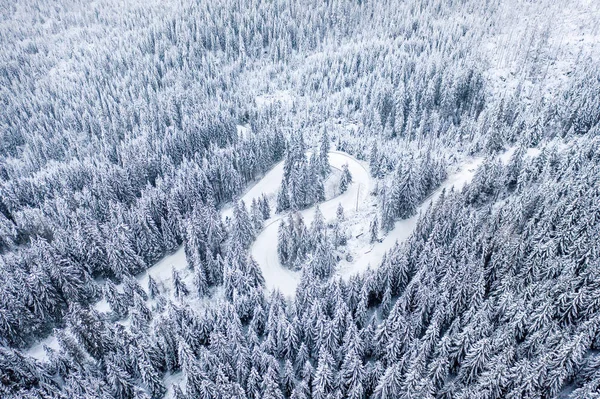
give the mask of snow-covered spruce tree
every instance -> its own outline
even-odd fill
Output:
[[[168,222],[163,218],[161,218],[161,223],[160,223],[162,230],[162,242],[167,253],[171,253],[175,251],[178,247],[179,243],[177,232],[175,227],[175,223]]]
[[[291,205],[289,197],[288,185],[286,180],[284,179],[278,192],[277,197],[277,201],[276,212],[279,213],[289,209]]]
[[[345,192],[352,181],[352,176],[349,170],[347,162],[346,164],[342,165],[342,174],[340,179],[339,188],[340,192],[343,193]]]
[[[109,266],[115,278],[119,280],[128,275],[136,274],[145,268],[144,262],[141,257],[137,254],[128,236],[127,230],[123,225],[123,228],[119,230],[118,234],[109,239],[109,243],[107,245],[107,255],[109,263]]]
[[[182,280],[180,275],[178,271],[173,267],[172,270],[172,275],[173,293],[176,298],[181,298],[185,296],[189,295],[189,290],[186,285]]]
[[[263,377],[261,387],[262,394],[262,398],[269,399],[283,399],[284,396],[279,386],[279,376],[276,370],[271,367],[269,367]]]
[[[254,197],[251,204],[250,213],[250,215],[252,223],[256,232],[258,232],[262,230],[263,218],[263,213],[261,209],[258,207],[260,206],[258,201]]]
[[[380,218],[381,222],[381,227],[384,232],[388,232],[394,228],[396,217],[395,219],[394,204],[391,199],[390,188],[383,187],[380,194],[381,198],[381,214]]]
[[[250,216],[243,200],[242,200],[235,203],[233,211],[233,217],[231,225],[231,240],[240,243],[243,248],[248,248],[253,241],[255,236],[255,230],[251,220]]]
[[[325,279],[329,277],[332,273],[335,267],[336,262],[331,245],[329,240],[327,238],[317,244],[314,250],[313,256],[310,262],[310,267],[315,275],[320,278]]]
[[[152,318],[152,314],[150,310],[147,306],[143,298],[139,294],[135,293],[134,296],[133,307],[131,311],[131,318],[132,328],[139,331],[147,328]]]
[[[369,169],[372,177],[380,177],[381,163],[377,141],[373,141],[369,154]]]
[[[323,201],[325,198],[324,186],[323,182],[325,177],[329,172],[328,152],[325,159],[320,153],[312,154],[308,160],[303,135],[299,134],[293,136],[288,144],[284,164],[284,172],[281,186],[277,196],[277,212],[281,212],[289,209],[298,210],[303,209],[315,203]],[[321,148],[328,148],[328,144]],[[324,140],[329,140],[325,136]],[[324,166],[326,161],[327,167]]]
[[[330,141],[328,133],[326,128],[325,128],[321,137],[318,155],[312,155],[318,157],[319,162],[318,163],[320,168],[319,173],[324,178],[329,174],[331,169],[329,161]]]
[[[259,266],[257,262],[250,256],[248,256],[246,264],[246,276],[251,287],[256,288],[264,288],[265,281]]]
[[[139,356],[138,366],[141,379],[152,399],[157,399],[163,397],[166,392],[166,388],[163,382],[162,376],[158,370],[147,360],[143,356]]]
[[[132,306],[134,302],[133,299],[135,294],[139,295],[144,301],[148,299],[148,297],[145,291],[136,279],[130,276],[125,278],[123,282],[123,292],[125,296],[125,300],[127,301],[128,306]]]
[[[160,291],[157,283],[155,279],[150,275],[148,275],[148,291],[150,298],[154,299],[156,296],[160,294]]]
[[[378,220],[377,216],[374,216],[374,217],[370,224],[369,229],[370,238],[370,242],[373,243],[378,240],[378,233],[379,229],[378,224]]]
[[[282,219],[279,225],[278,232],[278,236],[277,249],[279,262],[283,265],[287,265],[290,255],[288,251],[290,247],[290,239],[291,241],[290,233],[290,229],[286,222]]]
[[[305,259],[306,256],[310,249],[310,237],[302,216],[298,211],[294,215],[290,215],[290,221],[289,226],[291,226],[291,235],[292,239],[288,251],[290,254],[292,263],[294,268],[298,268]]]
[[[312,388],[313,398],[320,399],[326,399],[336,388],[335,379],[336,381],[335,371],[334,360],[330,353],[322,350],[319,355],[317,366],[312,384]]]
[[[326,229],[325,220],[319,206],[316,206],[314,214],[313,220],[308,231],[308,236],[310,241],[308,244],[309,250],[313,250],[324,241],[327,239],[326,234]]]
[[[414,164],[412,159],[409,159],[397,167],[393,177],[391,191],[389,196],[396,218],[404,219],[414,215],[416,211],[416,207],[419,196],[419,189],[417,186],[417,181],[414,169]]]
[[[112,356],[111,359],[107,359],[106,370],[107,381],[112,394],[117,399],[127,399],[132,397],[135,390],[135,387],[133,379],[129,373],[119,364],[117,359]]]
[[[123,297],[123,293],[119,292],[116,286],[113,282],[108,280],[104,287],[104,297],[110,306],[112,311],[117,319],[120,319],[126,317],[128,310],[128,306],[126,302]]]
[[[199,297],[201,297],[207,294],[209,290],[209,281],[205,271],[204,267],[197,267],[194,271],[194,284],[197,293]]]
[[[340,202],[338,205],[336,209],[336,217],[338,222],[343,222],[345,218],[344,213],[344,209]]]
[[[271,210],[267,196],[263,194],[263,195],[259,200],[259,205],[262,216],[263,221],[268,220],[271,216]]]

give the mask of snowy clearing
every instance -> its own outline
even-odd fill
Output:
[[[330,164],[334,167],[338,167],[347,162],[353,177],[353,182],[346,193],[318,205],[326,220],[333,220],[339,202],[344,208],[346,217],[350,223],[352,232],[348,245],[348,250],[352,255],[351,262],[343,259],[339,262],[335,274],[346,279],[371,267],[376,267],[385,253],[397,243],[407,239],[413,231],[421,212],[437,199],[443,190],[453,188],[459,190],[471,181],[483,158],[470,159],[462,163],[419,207],[415,216],[395,222],[395,227],[378,242],[371,244],[366,233],[369,222],[374,213],[375,203],[368,195],[373,180],[364,165],[345,152],[330,152]],[[288,297],[293,297],[300,280],[301,273],[283,267],[279,261],[277,251],[278,227],[282,218],[286,218],[287,214],[277,215],[267,221],[264,229],[258,236],[251,249],[251,253],[260,266],[264,276],[267,290],[278,290]],[[260,196],[261,189],[270,190],[266,193],[276,192],[280,184],[283,167],[282,163],[278,165],[249,191],[253,195],[247,197]],[[300,211],[307,227],[312,221],[316,206]],[[511,148],[499,156],[506,163],[515,149]],[[538,153],[538,149],[530,149],[531,156]]]
[[[258,199],[264,194],[269,201],[271,208],[275,208],[275,200],[280,187],[284,172],[284,162],[280,161],[274,166],[259,180],[253,185],[249,186],[239,199],[245,203],[246,207],[250,207],[253,199]],[[341,173],[340,168],[332,164],[332,172],[323,183],[325,188],[325,198],[328,200],[337,195],[337,187]],[[221,209],[220,213],[224,221],[233,217],[233,207],[230,202]],[[311,156],[312,152],[306,152],[307,157]],[[271,220],[267,220],[264,224],[268,224]]]
[[[54,335],[49,335],[49,336],[39,341],[25,352],[30,356],[38,360],[47,360],[47,354],[45,350],[46,346],[54,350],[59,350],[59,345],[58,341]]]
[[[256,105],[259,109],[268,107],[272,105],[279,104],[288,107],[293,105],[294,99],[291,94],[287,91],[283,90],[279,90],[271,94],[265,94],[256,96],[255,101]]]

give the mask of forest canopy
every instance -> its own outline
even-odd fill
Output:
[[[0,394],[2,398],[118,399],[300,398],[592,398],[600,396],[600,136],[600,57],[597,49],[599,5],[581,0],[552,2],[415,0],[132,1],[26,0],[0,6]],[[291,295],[269,286],[278,279],[295,281]],[[272,255],[271,264],[256,256],[261,235]],[[261,184],[270,189],[250,197]]]

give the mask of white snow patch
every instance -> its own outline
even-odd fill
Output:
[[[534,158],[540,155],[541,151],[539,148],[528,148],[526,151],[526,156],[528,156]]]
[[[509,163],[511,158],[516,151],[517,147],[513,146],[508,149],[498,157],[503,164],[506,165]],[[534,158],[538,156],[541,152],[541,148],[531,147],[525,150],[525,157],[529,157]]]
[[[26,354],[35,359],[39,361],[47,361],[47,354],[45,350],[45,346],[58,351],[59,347],[59,344],[57,340],[53,335],[49,335],[49,336],[39,341],[34,345],[26,351]]]
[[[245,139],[249,137],[249,136],[252,132],[251,127],[247,124],[245,125],[236,125],[237,133],[240,139]]]
[[[164,383],[167,388],[167,391],[163,399],[170,399],[174,398],[174,385],[178,384],[178,385],[182,386],[184,381],[184,376],[182,372],[177,372],[172,374],[168,372],[163,379]]]
[[[511,147],[502,154],[499,157],[500,161],[505,165],[507,165],[515,152],[517,147],[516,146],[512,146],[514,147]]]
[[[256,184],[251,187],[239,198],[244,201],[247,207],[249,207],[253,198],[260,198],[263,194],[269,197],[275,198],[279,189],[283,176],[284,171],[283,166],[283,162],[279,162],[259,180]],[[221,210],[222,218],[225,220],[232,217],[233,213],[233,208],[230,203]]]
[[[291,94],[286,90],[278,90],[271,94],[264,94],[256,96],[255,101],[256,105],[259,109],[271,106],[276,104],[288,107],[293,105],[294,100]]]
[[[345,125],[345,129],[349,131],[354,132],[358,131],[359,127],[360,126],[356,123],[349,123]]]
[[[184,271],[188,267],[183,245],[177,251],[172,254],[168,255],[144,272],[137,276],[137,280],[144,289],[147,290],[148,284],[148,275],[152,276],[157,283],[161,291],[161,292],[173,290],[172,279],[172,270],[174,269],[180,272]]]
[[[94,305],[94,308],[99,312],[103,313],[107,313],[111,311],[111,309],[109,303],[103,298]]]

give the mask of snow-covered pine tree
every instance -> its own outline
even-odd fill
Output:
[[[336,387],[335,382],[336,381],[334,360],[330,353],[326,351],[321,351],[319,355],[317,367],[312,384],[312,388],[313,398],[318,399],[325,399],[333,392]]]
[[[416,177],[414,173],[414,162],[411,158],[398,165],[394,174],[389,199],[393,207],[395,217],[402,219],[405,219],[414,215],[415,215],[418,198],[418,188],[416,185]]]
[[[202,297],[209,293],[209,286],[208,279],[204,267],[197,267],[194,271],[194,283],[198,296]]]
[[[263,214],[260,208],[259,207],[259,202],[257,202],[256,198],[253,198],[251,205],[251,209],[250,214],[252,223],[256,232],[258,232],[262,230],[263,220]]]
[[[178,271],[173,267],[172,270],[172,282],[174,291],[174,296],[177,298],[181,298],[188,295],[189,291],[186,285],[182,280],[180,275]]]
[[[263,221],[268,220],[271,216],[271,211],[268,199],[263,193],[263,195],[259,200],[259,205],[262,216]]]
[[[347,190],[348,186],[352,183],[352,176],[349,170],[348,164],[346,162],[342,167],[342,174],[340,179],[339,188],[340,192],[343,193]]]
[[[318,155],[312,155],[314,156],[318,156],[320,169],[320,176],[326,177],[330,172],[329,154],[330,148],[330,141],[328,133],[326,128],[324,128],[320,141],[320,143]]]
[[[236,202],[233,209],[233,217],[231,227],[231,241],[240,243],[243,248],[248,248],[253,241],[255,236],[255,231],[246,207],[244,201],[242,200]]]
[[[280,188],[277,195],[277,201],[276,212],[279,213],[291,208],[291,203],[289,197],[289,190],[287,180],[284,179]]]
[[[148,275],[148,290],[150,298],[154,299],[156,296],[160,294],[160,291],[157,284],[155,279],[150,275]]]
[[[378,146],[376,140],[374,140],[369,154],[369,169],[372,177],[380,177],[380,159]]]
[[[373,242],[378,241],[378,231],[379,233],[378,220],[377,216],[376,214],[370,224],[369,230],[370,238],[370,243],[375,243]]]
[[[289,227],[283,219],[282,219],[279,225],[278,232],[278,240],[277,244],[278,256],[279,262],[283,265],[287,265],[290,255],[288,251],[290,247],[291,243],[290,244],[291,238],[289,234]]]
[[[381,225],[382,230],[387,233],[393,229],[395,224],[395,204],[392,200],[390,193],[390,189],[384,187],[380,195],[381,199],[380,207],[381,207],[380,213]]]

